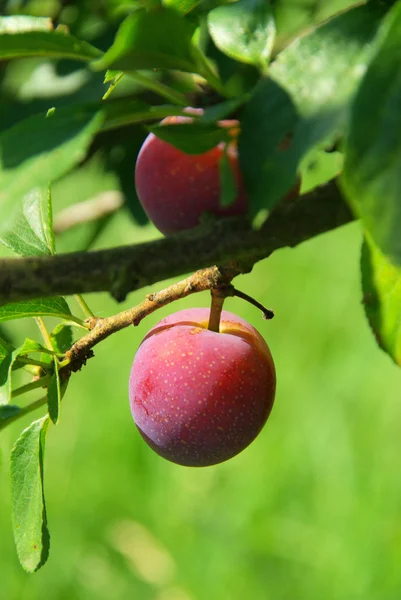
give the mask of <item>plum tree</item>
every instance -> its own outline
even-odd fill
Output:
[[[219,217],[225,217],[246,214],[248,204],[243,181],[239,166],[236,144],[232,142],[225,149],[225,144],[221,143],[214,148],[202,154],[189,155],[151,133],[146,139],[137,157],[135,173],[135,183],[138,197],[149,218],[162,233],[170,234],[197,226],[203,212],[210,212]],[[237,188],[237,194],[233,203],[228,206],[220,206],[221,187],[220,182],[219,163],[225,151],[232,169]],[[191,119],[185,117],[169,117],[162,122],[167,123],[181,123]],[[239,123],[235,121],[221,121],[221,126],[230,127]]]
[[[133,363],[130,377],[129,394],[132,414],[140,434],[153,450],[170,461],[187,466],[207,466],[222,462],[236,455],[249,445],[261,431],[272,409],[275,394],[276,380],[274,363],[268,346],[258,331],[243,319],[227,311],[222,311],[219,332],[208,330],[208,323],[210,310],[206,308],[194,308],[177,312],[160,321],[145,337],[138,350]]]

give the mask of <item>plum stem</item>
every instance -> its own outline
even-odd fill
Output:
[[[247,294],[238,290],[235,288],[232,289],[232,295],[236,296],[248,302],[256,307],[262,311],[264,319],[269,320],[274,317],[274,312],[270,309],[267,308],[260,303],[256,300]]]
[[[208,326],[208,330],[219,333],[220,329],[220,319],[223,306],[226,295],[220,288],[215,288],[211,290],[211,306]]]

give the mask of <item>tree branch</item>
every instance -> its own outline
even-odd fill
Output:
[[[136,326],[147,316],[158,309],[174,301],[198,292],[224,287],[227,296],[235,294],[235,289],[228,284],[237,273],[237,269],[219,268],[215,266],[196,271],[190,276],[154,294],[149,294],[139,305],[109,317],[88,319],[91,331],[78,340],[65,355],[67,369],[71,371],[80,370],[86,359],[91,357],[91,349],[97,344],[116,332],[128,326]]]
[[[254,231],[246,220],[237,218],[221,220],[169,237],[146,243],[92,252],[80,252],[61,255],[0,260],[0,303],[57,295],[108,291],[119,301],[123,300],[129,292],[175,276],[214,265],[228,265],[237,273],[250,271],[255,262],[270,255],[273,251],[286,246],[295,246],[301,242],[351,221],[353,217],[343,201],[336,183],[333,181],[293,200],[281,202],[271,215],[262,229]]]

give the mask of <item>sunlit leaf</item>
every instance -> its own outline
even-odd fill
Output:
[[[298,39],[281,53],[271,66],[269,72],[272,79],[264,79],[257,85],[249,102],[243,106],[241,117],[241,132],[239,140],[239,157],[254,216],[261,212],[266,213],[290,190],[297,180],[299,165],[306,154],[323,143],[327,143],[346,131],[351,107],[357,87],[372,57],[375,36],[385,9],[383,4],[369,3],[338,16],[310,33]]]
[[[373,332],[380,347],[387,352],[396,363],[401,366],[401,267],[391,262],[375,244],[368,234],[363,245],[361,264],[363,293],[365,312]]]
[[[11,469],[12,509],[14,536],[19,560],[24,569],[31,573],[39,569],[46,561],[48,557],[50,540],[48,531],[43,483],[43,467],[45,444],[45,440],[49,422],[48,415],[32,423],[28,428],[24,430],[11,451]]]
[[[39,316],[53,316],[61,318],[65,320],[70,320],[71,316],[71,313],[67,303],[62,297],[54,297],[52,298],[46,298],[10,303],[0,306],[0,322],[9,320]]]
[[[121,25],[113,44],[102,58],[93,63],[93,67],[98,70],[108,69],[125,71],[131,70],[161,68],[168,69],[175,69],[192,72],[197,70],[192,41],[195,26],[175,11],[167,9],[155,11],[138,10],[128,17]]]
[[[0,18],[0,59],[7,59],[40,56],[52,58],[61,58],[82,61],[89,61],[102,56],[102,52],[93,46],[70,35],[64,30],[54,31],[51,20],[47,18],[39,18],[28,16],[8,16]]]
[[[226,4],[217,7],[208,14],[208,26],[210,34],[217,47],[231,58],[265,69],[268,65],[275,38],[275,26],[273,10],[268,0],[239,0],[238,2]]]
[[[343,182],[345,192],[356,215],[362,217],[364,225],[382,251],[396,264],[401,264],[401,160],[400,134],[401,130],[401,64],[399,58],[401,50],[401,4],[397,3],[387,18],[381,33],[379,49],[367,72],[358,92],[353,109],[346,154]]]
[[[54,235],[52,229],[52,220],[51,197],[49,188],[47,186],[42,188],[37,188],[33,190],[25,196],[21,203],[21,209],[13,214],[13,218],[8,221],[7,226],[0,234],[0,240],[5,245],[20,255],[24,256],[37,255],[35,256],[55,254],[55,246]]]

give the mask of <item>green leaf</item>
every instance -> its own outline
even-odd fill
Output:
[[[227,152],[224,152],[221,157],[219,163],[219,172],[221,188],[221,192],[219,201],[221,206],[229,206],[234,202],[237,195],[237,187],[233,169],[229,160]]]
[[[174,69],[192,72],[196,71],[196,63],[192,38],[195,26],[175,11],[166,8],[162,10],[148,12],[144,10],[138,10],[128,17],[121,25],[113,44],[102,58],[92,63],[95,70],[109,69],[126,71],[131,70],[160,68],[163,69]]]
[[[279,150],[287,137],[295,128],[299,120],[299,117],[289,95],[271,79],[264,79],[257,86],[251,99],[244,107],[241,114],[241,129],[239,139],[239,159],[248,195],[251,201],[251,209],[254,216],[262,209],[272,207],[290,188],[295,183],[297,163],[295,156],[291,156],[288,151]]]
[[[11,451],[11,475],[12,509],[14,536],[18,555],[21,564],[26,571],[32,573],[39,569],[48,559],[50,539],[47,522],[43,483],[43,465],[45,446],[45,440],[49,422],[48,415],[32,423],[28,428],[24,430]]]
[[[107,83],[114,82],[115,79],[119,78],[124,74],[122,71],[116,70],[107,70],[104,78],[104,82],[105,84]]]
[[[228,117],[248,100],[247,96],[244,95],[237,98],[231,99],[212,106],[205,109],[203,114],[199,118],[199,123],[205,125],[209,125],[218,121],[224,119]]]
[[[43,350],[43,347],[34,340],[26,339],[22,345],[6,355],[2,359],[0,356],[0,405],[9,403],[11,398],[12,380],[12,370],[19,356],[23,356],[33,352],[39,352]]]
[[[363,246],[361,262],[363,292],[365,312],[373,332],[380,347],[389,354],[396,363],[401,366],[401,267],[392,263],[375,244],[367,233]]]
[[[62,297],[54,297],[52,298],[45,298],[19,302],[10,303],[0,306],[0,322],[9,320],[39,316],[53,316],[58,317],[67,321],[71,319],[71,313],[67,303]]]
[[[6,355],[11,353],[15,348],[9,343],[4,339],[0,337],[0,360]]]
[[[242,110],[239,144],[239,158],[251,204],[251,211],[254,216],[266,215],[296,182],[300,163],[311,150],[331,141],[346,131],[350,112],[357,86],[372,56],[374,40],[385,6],[369,3],[338,16],[309,34],[298,39],[281,53],[268,72],[272,79],[261,80],[256,87],[250,100]]]
[[[272,7],[267,0],[241,0],[237,2],[217,7],[208,14],[208,26],[210,34],[216,46],[228,56],[238,61],[254,65],[264,70],[268,65],[275,38],[275,25]]]
[[[351,100],[372,56],[373,50],[372,44],[386,7],[379,3],[368,3],[367,5],[355,8],[330,20],[307,35],[301,37],[280,53],[269,71],[270,76],[289,93],[299,113],[304,116],[309,116],[333,107],[342,107],[345,111],[349,110]]]
[[[306,193],[319,186],[323,185],[334,178],[339,176],[343,169],[344,155],[339,152],[325,152],[321,150],[314,149],[307,154],[301,165],[302,177],[302,187],[301,192]]]
[[[67,34],[65,30],[54,31],[50,19],[25,16],[11,16],[9,17],[0,17],[0,59],[7,59],[40,56],[52,58],[61,58],[82,61],[89,61],[101,57],[103,53],[92,45]]]
[[[102,100],[106,100],[111,94],[115,88],[122,79],[124,74],[125,73],[121,71],[107,70],[105,76],[104,81],[105,85],[106,83],[110,83],[108,90],[105,93],[102,98]]]
[[[103,116],[100,111],[94,112],[93,108],[87,109],[77,107],[56,110],[54,114],[47,118],[43,115],[38,115],[28,118],[2,133],[0,137],[0,205],[2,216],[0,224],[0,233],[9,229],[9,224],[6,218],[12,208],[19,204],[23,196],[35,188],[46,186],[63,175],[85,157],[89,145],[102,123]]]
[[[18,406],[14,405],[8,405],[0,405],[0,420],[6,420],[11,418],[18,414],[21,410],[22,409]]]
[[[401,4],[397,3],[384,23],[378,52],[370,65],[357,94],[353,109],[349,137],[346,149],[346,156],[343,180],[343,187],[353,210],[363,221],[364,225],[382,251],[394,263],[401,264],[401,147],[400,143],[401,121],[401,64],[399,59],[401,48]]]
[[[55,253],[55,245],[54,236],[52,228],[52,214],[50,190],[47,186],[44,188],[37,188],[33,190],[22,199],[20,211],[13,213],[13,218],[9,220],[7,228],[0,235],[0,241],[5,245],[17,253],[23,256],[39,255],[50,255]]]
[[[13,353],[7,355],[1,360],[0,365],[0,405],[7,404],[10,402],[11,396],[11,379],[12,365],[15,359]]]
[[[21,346],[14,351],[18,353],[17,356],[22,356],[35,352],[39,352],[43,351],[43,346],[39,343],[34,340],[27,338],[26,338],[22,346]]]
[[[127,125],[131,125],[145,121],[159,120],[172,115],[185,115],[180,107],[172,105],[162,105],[150,106],[141,100],[135,99],[125,99],[118,100],[108,103],[104,107],[104,113],[105,119],[102,127],[102,131],[113,129]]]
[[[59,422],[59,417],[61,397],[60,384],[60,379],[58,369],[58,361],[56,357],[53,357],[54,371],[49,383],[47,393],[48,412],[52,421],[55,425]]]
[[[72,345],[73,342],[72,329],[70,326],[60,323],[53,330],[50,335],[52,347],[56,353],[61,354],[65,353]]]
[[[161,139],[173,145],[183,152],[190,154],[202,154],[214,148],[222,141],[227,142],[231,140],[229,129],[218,126],[208,126],[197,123],[180,123],[176,124],[165,124],[152,126],[147,129]]]

